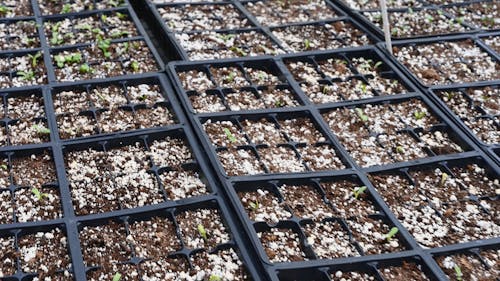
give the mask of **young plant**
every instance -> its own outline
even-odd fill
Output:
[[[397,146],[396,148],[396,152],[400,154],[404,154],[405,153],[405,149],[401,146]]]
[[[67,3],[63,5],[61,12],[61,13],[65,14],[63,13],[70,13],[72,10],[71,4]]]
[[[40,52],[35,53],[37,54],[31,55],[33,54],[28,54],[28,56],[31,60],[32,67],[36,67],[38,63],[38,60],[42,57],[42,53]]]
[[[228,128],[223,128],[223,130],[229,140],[229,141],[233,143],[237,141],[236,137],[234,136]]]
[[[109,39],[103,39],[103,38],[99,33],[97,36],[97,46],[103,53],[106,58],[107,58],[111,57],[111,53],[109,50],[111,46],[111,40]]]
[[[250,202],[249,205],[253,211],[257,211],[255,210],[259,209],[260,205],[258,201],[254,201],[256,202]]]
[[[383,62],[382,61],[378,61],[374,66],[375,69],[378,68],[383,65]]]
[[[363,122],[367,122],[369,119],[369,117],[365,114],[364,113],[362,109],[361,108],[357,108],[355,109],[358,116]]]
[[[35,79],[35,73],[31,70],[29,71],[18,71],[16,74],[19,76],[21,76],[21,80],[27,81],[31,81]]]
[[[227,82],[232,83],[236,77],[238,75],[234,72],[231,72],[223,79]]]
[[[117,38],[126,37],[130,34],[129,33],[128,31],[118,31],[120,32],[115,32],[110,35],[110,36],[115,39]]]
[[[4,5],[0,5],[0,15],[6,15],[10,10],[10,8]]]
[[[311,45],[311,44],[310,40],[306,38],[305,40],[304,38],[304,49],[306,50],[310,49]]]
[[[120,281],[122,276],[120,273],[116,273],[113,277],[112,281]]]
[[[33,128],[34,129],[35,129],[37,133],[42,135],[46,135],[50,134],[50,129],[49,129],[42,125],[40,125],[36,124],[32,126]]]
[[[130,65],[131,68],[134,72],[138,72],[140,68],[139,63],[136,61],[132,61]]]
[[[396,227],[392,227],[388,233],[387,233],[386,237],[387,241],[390,241],[399,231],[400,230]]]
[[[222,278],[220,276],[213,274],[211,276],[210,274],[209,281],[222,281]]]
[[[207,232],[203,225],[202,224],[198,224],[197,227],[197,229],[200,235],[205,241],[209,239],[208,238]]]
[[[454,266],[455,276],[456,274],[456,280],[458,281],[462,281],[463,279],[463,274],[460,267],[456,264]]]
[[[59,29],[61,25],[61,22],[58,22],[52,26],[51,32],[51,36],[50,43],[53,45],[59,45],[63,43],[64,41],[62,37],[59,33]]]
[[[1,169],[6,170],[8,169],[8,166],[5,164],[1,164],[0,167]]]
[[[358,187],[354,188],[353,193],[353,194],[356,200],[357,199],[358,199],[360,195],[364,193],[367,189],[367,187],[365,186],[360,186],[362,187]]]
[[[216,36],[225,42],[229,41],[230,39],[235,38],[235,35],[233,34],[219,34]]]
[[[117,12],[116,15],[118,18],[118,19],[123,20],[127,18],[127,15],[119,12]]]
[[[85,63],[80,66],[79,71],[82,75],[83,74],[91,73],[92,71],[91,67],[87,64]]]
[[[44,197],[45,198],[48,198],[48,194],[40,192],[37,188],[33,187],[35,188],[32,188],[31,192],[34,194],[38,201],[42,201]]]
[[[415,111],[414,114],[414,116],[416,120],[420,120],[424,118],[427,115],[425,111]]]
[[[240,56],[247,56],[247,53],[242,49],[238,47],[234,46],[233,46],[229,49],[234,52]]]
[[[442,173],[440,183],[441,188],[443,186],[444,186],[445,183],[448,178],[449,177],[447,173]]]

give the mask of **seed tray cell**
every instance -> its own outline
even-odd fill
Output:
[[[347,8],[345,9],[360,10],[380,10],[379,5],[380,2],[376,0],[340,0],[339,3]],[[421,7],[425,3],[420,0],[395,0],[387,2],[387,8],[390,9],[410,8],[414,8]]]
[[[10,54],[4,53],[0,53],[0,86],[2,89],[14,87],[22,87],[36,85],[42,85],[47,83],[47,71],[44,64],[42,52],[37,50],[36,50],[25,53],[15,53]]]
[[[500,125],[499,121],[500,109],[498,108],[500,91],[497,84],[492,84],[492,86],[478,87],[438,89],[432,90],[432,95],[436,97],[440,105],[449,114],[462,125],[467,132],[476,138],[478,142],[486,146],[491,146],[500,143]]]
[[[393,48],[395,57],[404,67],[408,74],[425,87],[429,87],[439,85],[462,84],[473,83],[484,81],[492,81],[500,79],[498,59],[491,50],[483,48],[481,44],[469,37],[457,37],[447,41],[434,39],[422,40],[418,42],[410,41],[404,41],[399,43],[395,43]]]
[[[493,36],[488,36],[482,37],[483,42],[492,50],[496,53],[497,56],[500,56],[500,36],[498,35],[491,35]]]
[[[463,22],[477,29],[486,30],[498,30],[500,27],[500,22],[498,22],[499,14],[500,7],[498,2],[494,1],[486,1],[484,2],[479,2],[467,4],[453,5],[443,7],[444,11],[454,16],[457,21]]]
[[[459,253],[455,252],[448,255],[443,255],[435,256],[436,261],[447,276],[451,280],[455,278],[477,278],[485,280],[493,280],[500,274],[500,270],[498,267],[498,262],[500,258],[500,253],[498,249],[490,249],[484,248],[478,250]]]
[[[127,6],[128,2],[124,0],[113,0],[109,1],[99,0],[36,0],[40,9],[42,15],[69,14],[87,12],[87,11],[102,10],[112,9]]]
[[[0,18],[28,17],[33,16],[33,12],[32,5],[30,0],[4,0],[0,1]]]
[[[64,87],[53,90],[52,98],[54,106],[55,116],[58,127],[59,137],[64,140],[132,130],[169,126],[178,123],[169,95],[157,79],[151,78],[142,80],[120,80],[110,83]]]

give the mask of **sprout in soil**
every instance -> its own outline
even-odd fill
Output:
[[[441,177],[440,186],[444,186],[445,183],[448,178],[448,174],[446,173],[442,173]]]
[[[361,90],[363,94],[366,94],[368,90],[367,89],[367,85],[365,83],[361,82],[360,84]]]
[[[383,66],[383,62],[382,61],[378,61],[374,66],[375,69],[381,66],[382,64]]]
[[[115,32],[110,35],[110,36],[115,39],[117,38],[126,37],[130,34],[129,33],[128,31],[118,31],[120,32]]]
[[[278,100],[275,102],[275,106],[278,107],[283,107],[285,106],[285,102],[282,101],[282,100]]]
[[[310,49],[311,45],[311,44],[310,40],[306,38],[305,40],[304,38],[304,49],[306,50]]]
[[[132,70],[135,72],[139,71],[140,67],[139,68],[139,63],[136,61],[132,61],[130,65]]]
[[[454,266],[455,276],[456,274],[456,279],[457,281],[461,281],[463,280],[462,277],[463,279],[463,274],[460,267],[459,266],[455,264]]]
[[[109,39],[103,39],[103,38],[99,33],[97,36],[97,44],[98,48],[102,51],[105,57],[107,58],[111,57],[111,53],[109,50],[109,49],[111,45],[111,40]]]
[[[120,273],[116,273],[113,277],[112,281],[120,281],[122,276]]]
[[[127,15],[123,14],[124,13],[117,12],[116,15],[118,18],[118,19],[123,20],[127,18]]]
[[[4,15],[8,13],[10,10],[10,8],[4,5],[0,5],[0,15]]]
[[[404,154],[405,152],[404,148],[401,146],[397,146],[396,148],[396,152],[400,154]]]
[[[61,25],[61,22],[58,22],[52,26],[52,30],[51,37],[50,41],[52,45],[59,45],[63,43],[64,42],[63,38],[59,36],[59,29]]]
[[[7,170],[8,168],[9,167],[5,164],[4,164],[0,165],[0,166],[3,170]]]
[[[367,189],[367,187],[365,186],[360,186],[362,187],[358,187],[354,188],[353,193],[353,194],[356,200],[357,199],[358,199],[360,195],[364,193]]]
[[[233,143],[237,141],[237,140],[228,128],[223,128],[223,130],[229,140],[229,141]]]
[[[330,88],[328,85],[324,85],[322,91],[323,94],[327,94]]]
[[[222,281],[222,278],[220,276],[212,274],[211,276],[210,274],[209,281]]]
[[[397,227],[392,227],[388,233],[387,233],[386,237],[387,241],[390,241],[398,232],[399,231]]]
[[[35,53],[37,54],[31,55],[33,54],[28,54],[28,56],[31,60],[32,67],[36,67],[38,63],[38,60],[42,57],[42,53],[40,52]]]
[[[414,114],[415,119],[418,120],[422,119],[426,116],[426,112],[424,111],[415,111]]]
[[[42,135],[46,135],[50,134],[50,130],[44,126],[42,125],[41,125],[36,124],[31,127],[36,130],[37,133]]]
[[[40,192],[37,188],[33,187],[35,188],[32,188],[31,192],[34,194],[38,201],[42,201],[44,197],[45,198],[48,198],[48,194]]]
[[[221,39],[225,42],[226,42],[235,37],[235,35],[233,34],[218,34],[217,37]]]
[[[18,71],[17,74],[19,76],[21,76],[21,80],[28,81],[34,80],[35,76],[35,74],[34,72],[30,70],[31,71]]]
[[[234,52],[240,56],[247,56],[247,53],[242,49],[238,47],[234,46],[233,46],[229,49]]]
[[[363,122],[367,122],[369,119],[369,117],[365,114],[364,113],[362,109],[361,108],[357,108],[355,109],[358,116]]]
[[[88,64],[84,63],[86,64],[82,64],[79,69],[79,72],[82,74],[91,73],[92,71],[91,67]]]
[[[260,205],[258,201],[254,201],[256,202],[250,202],[249,205],[253,211],[257,211],[255,210],[259,209]]]
[[[62,8],[61,13],[70,13],[72,9],[71,4],[67,3],[68,4],[64,4]]]
[[[234,81],[234,80],[237,75],[234,71],[232,72],[230,72],[224,79],[225,81],[230,83]]]
[[[198,224],[197,227],[197,229],[200,235],[205,241],[208,240],[207,232],[206,231],[203,225],[202,224]]]

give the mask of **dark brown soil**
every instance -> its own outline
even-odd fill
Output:
[[[402,266],[398,267],[392,267],[380,268],[380,272],[383,277],[388,280],[399,281],[412,281],[429,280],[429,278],[420,270],[419,266],[414,263],[407,262],[403,262]]]
[[[229,242],[230,237],[217,210],[203,209],[195,211],[186,211],[179,214],[175,217],[179,226],[179,232],[187,248],[195,249],[199,248],[212,249],[218,245]],[[200,229],[201,225],[203,230],[204,228],[205,234]]]

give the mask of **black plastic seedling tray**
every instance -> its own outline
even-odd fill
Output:
[[[2,256],[4,266],[9,266],[10,257],[14,257],[12,272],[6,271],[0,280],[31,280],[41,272],[39,268],[27,272],[27,261],[33,262],[31,258],[22,259],[29,254],[25,247],[33,247],[22,237],[64,236],[67,242],[61,242],[63,247],[56,243],[51,245],[50,239],[32,243],[41,243],[37,247],[52,247],[56,252],[62,249],[63,253],[56,257],[71,262],[71,267],[66,262],[64,268],[57,268],[50,264],[53,278],[63,278],[64,274],[69,275],[63,280],[86,280],[91,277],[108,279],[121,272],[123,276],[134,273],[146,274],[143,267],[151,257],[141,256],[133,250],[124,256],[118,264],[119,269],[108,269],[108,277],[98,277],[101,269],[100,264],[90,264],[88,259],[92,257],[85,253],[92,244],[83,247],[82,233],[88,227],[114,227],[115,223],[124,228],[121,238],[109,238],[113,244],[127,245],[132,226],[135,222],[146,221],[159,217],[175,225],[173,232],[178,234],[175,238],[181,243],[180,225],[176,218],[185,211],[192,211],[206,209],[213,213],[216,209],[229,236],[227,240],[208,247],[194,248],[186,243],[168,253],[163,254],[185,259],[189,267],[193,262],[186,259],[200,253],[217,253],[221,251],[232,249],[242,263],[248,275],[254,280],[268,280],[256,258],[255,253],[241,229],[240,223],[227,201],[202,152],[185,118],[168,80],[162,74],[148,74],[143,78],[129,79],[115,78],[91,84],[69,85],[59,86],[52,89],[45,87],[33,91],[15,90],[2,93],[3,98],[28,96],[35,94],[42,97],[48,122],[50,142],[20,146],[1,146],[0,151],[4,160],[2,166],[12,173],[19,157],[37,160],[34,155],[48,154],[54,169],[54,181],[42,184],[40,191],[53,190],[57,193],[60,203],[59,215],[53,219],[42,221],[19,221],[20,216],[13,213],[21,211],[15,207],[9,217],[13,220],[0,224],[0,236],[9,248],[11,240],[13,249],[12,256]],[[175,162],[162,162],[168,159],[158,158],[146,171],[157,181],[165,173],[178,169],[196,172],[207,191],[199,195],[177,200],[169,199],[172,195],[166,192],[167,188],[161,183],[157,186],[159,201],[155,204],[137,205],[137,197],[107,198],[104,205],[92,207],[92,197],[83,197],[80,202],[76,197],[71,173],[75,172],[71,153],[86,153],[91,149],[100,153],[109,153],[117,149],[126,149],[136,147],[137,142],[145,153],[154,149],[155,142],[169,139],[182,141],[190,151],[190,157],[177,168]],[[135,86],[140,83],[157,84],[176,118],[176,123],[168,126],[124,132],[105,134],[67,140],[60,140],[52,98],[62,91],[121,83]],[[21,180],[18,173],[7,187],[1,189],[2,197],[6,192],[12,194],[26,188],[15,183]],[[41,263],[51,258],[50,251],[42,249],[37,256]],[[150,247],[152,237],[135,241],[137,247]],[[104,178],[106,171],[96,171]],[[124,175],[128,175],[129,168],[125,167]],[[92,181],[99,179],[88,175]],[[100,197],[110,194],[94,194]],[[27,173],[28,182],[31,173]],[[16,166],[16,173],[20,172]],[[121,192],[117,189],[113,192]]]
[[[111,7],[101,10],[93,10],[78,12],[69,12],[64,14],[42,15],[38,1],[29,1],[33,11],[33,15],[29,17],[17,17],[13,20],[22,19],[35,22],[38,42],[34,48],[28,46],[16,50],[6,49],[0,51],[0,58],[6,58],[24,56],[31,61],[28,55],[43,54],[36,60],[37,67],[41,66],[44,74],[44,81],[26,80],[21,80],[21,84],[13,86],[21,88],[33,85],[41,85],[57,83],[65,83],[65,79],[58,79],[55,73],[61,69],[57,66],[56,55],[71,55],[71,53],[65,54],[60,52],[67,51],[81,54],[76,65],[65,61],[63,65],[68,68],[75,68],[76,74],[83,76],[78,80],[99,79],[105,79],[106,77],[94,75],[93,67],[98,68],[106,64],[104,60],[115,69],[123,71],[113,76],[134,77],[140,76],[132,70],[130,58],[123,56],[128,50],[137,47],[143,48],[151,60],[146,67],[148,71],[141,71],[141,73],[163,71],[164,63],[153,46],[134,10],[126,0],[121,6]],[[70,42],[76,36],[87,31],[92,27],[80,27],[74,22],[78,19],[88,19],[94,18],[100,26],[104,44],[109,44],[111,49],[115,46],[130,46],[122,48],[125,52],[115,57],[116,53],[111,53],[110,57],[100,61],[94,60],[88,57],[86,49],[97,42],[96,38],[74,44]],[[112,34],[112,23],[106,23],[106,17],[111,15],[118,16],[130,22],[134,29],[128,32],[136,32],[135,36],[127,36],[119,38]],[[65,20],[69,21],[67,28],[70,37],[61,37],[57,41],[54,36],[60,33],[49,29],[45,31],[45,24],[61,22]],[[11,80],[15,78],[20,79],[17,69],[10,66],[8,70],[2,70],[1,74]],[[78,71],[78,67],[84,64],[88,65],[93,76],[87,77]],[[39,73],[35,70],[35,79],[39,78]],[[14,85],[8,85],[0,90],[1,91]],[[100,7],[100,3],[95,3],[96,7]],[[9,22],[14,19],[5,19]],[[111,39],[108,43],[106,39]]]
[[[325,52],[318,52],[303,56],[293,55],[274,57],[235,59],[206,62],[173,62],[169,64],[169,72],[182,103],[208,157],[239,215],[245,226],[246,233],[251,237],[253,246],[258,249],[260,260],[270,275],[282,280],[336,280],[339,271],[368,273],[375,280],[392,280],[391,270],[386,271],[386,267],[411,268],[424,272],[429,280],[447,280],[446,275],[432,257],[455,252],[467,252],[471,249],[498,249],[499,243],[498,237],[463,243],[457,241],[443,247],[423,248],[394,212],[375,187],[370,175],[395,171],[409,176],[408,171],[419,170],[432,170],[440,167],[447,172],[450,178],[459,177],[449,169],[459,165],[477,164],[485,168],[492,181],[498,179],[500,168],[485,153],[424,95],[376,48],[367,47],[354,50]],[[321,115],[325,113],[344,108],[359,108],[368,105],[395,105],[409,100],[420,100],[439,121],[428,130],[433,131],[438,130],[448,134],[462,148],[463,152],[440,155],[434,154],[430,148],[426,157],[405,162],[363,167],[355,161]],[[287,62],[306,61],[317,68],[318,62],[330,59],[345,59],[350,67],[355,56],[370,58],[374,62],[381,61],[385,72],[389,72],[392,78],[398,79],[406,88],[405,93],[388,96],[378,96],[357,100],[344,100],[315,105],[301,88],[305,81],[297,81],[287,68]],[[330,146],[338,159],[337,167],[325,170],[311,170],[309,166],[300,171],[271,172],[268,164],[263,164],[261,172],[256,174],[231,174],[225,169],[233,169],[231,165],[223,165],[218,155],[221,151],[242,150],[255,155],[260,160],[269,160],[268,155],[258,152],[270,145],[260,142],[254,143],[247,129],[248,142],[241,144],[240,132],[246,121],[266,120],[286,136],[286,141],[276,146],[295,151],[301,160],[300,148],[311,146]],[[378,254],[366,254],[362,244],[353,241],[354,234],[345,218],[336,216],[324,219],[315,215],[304,216],[308,207],[300,198],[306,201],[317,196],[319,200],[311,206],[335,205],[321,183],[338,182],[344,180],[353,181],[355,186],[366,186],[372,205],[377,211],[368,218],[382,223],[387,230],[393,227],[398,227],[397,237],[401,250]],[[297,103],[283,106],[231,111],[231,106],[227,101],[227,94],[235,91],[234,86],[220,85],[221,77],[213,71],[227,66],[225,74],[232,77],[224,83],[237,81],[241,75],[250,83],[253,77],[247,68],[255,68],[276,76],[276,80],[257,75],[269,88],[271,83],[280,88],[290,88]],[[309,240],[304,227],[314,225],[320,221],[336,223],[359,257],[348,256],[331,259],[321,257]],[[307,118],[324,138],[315,143],[295,141],[281,122],[294,118]],[[258,236],[279,229],[285,229],[294,233],[286,243],[297,243],[289,249],[282,248],[270,256]],[[250,215],[260,208],[267,210],[283,210],[289,213],[290,217],[269,222],[269,217],[264,221],[251,219]],[[295,197],[300,202],[294,208],[285,194],[291,186],[308,186],[315,195],[303,193]],[[207,97],[214,96],[221,101],[222,106],[193,107],[191,97],[200,95]],[[208,122],[225,129],[216,140],[217,146],[213,144],[203,125]],[[182,81],[193,82],[189,77],[180,78],[178,73],[188,73],[197,79],[199,91],[194,88],[185,89]],[[241,201],[241,194],[247,192],[260,193],[262,201]],[[490,197],[478,197],[472,194],[467,200],[477,203],[479,199],[498,200],[494,190]],[[319,83],[333,83],[343,81],[339,78],[330,78],[321,73]],[[257,91],[263,86],[253,82],[242,88]],[[288,260],[273,259],[285,253],[291,253]],[[355,73],[354,77],[367,80],[373,78]],[[228,123],[213,123],[221,120],[228,121],[235,127],[226,127]],[[421,129],[404,128],[418,134]],[[296,125],[295,128],[305,128],[309,125]],[[216,108],[215,112],[199,111]],[[235,68],[240,72],[229,75]],[[323,214],[324,210],[320,208],[317,214]],[[267,205],[271,200],[275,205]],[[273,237],[286,237],[279,234]],[[268,142],[274,147],[274,142]]]
[[[302,25],[311,25],[322,27],[326,24],[332,24],[337,21],[343,21],[348,24],[357,29],[362,33],[373,43],[378,42],[377,38],[369,32],[353,18],[347,16],[343,11],[330,1],[325,1],[326,6],[334,13],[334,16],[321,20],[312,20],[305,22],[297,22],[286,24],[281,24],[271,25],[258,23],[257,15],[251,13],[245,8],[245,4],[257,2],[258,1],[222,1],[214,3],[210,2],[184,3],[155,3],[151,1],[144,0],[145,5],[149,8],[149,13],[146,18],[149,26],[153,26],[157,29],[162,31],[162,36],[160,36],[160,44],[166,48],[174,48],[176,51],[176,55],[172,54],[172,57],[176,57],[182,60],[204,60],[219,59],[219,57],[210,57],[210,54],[203,58],[193,59],[189,54],[189,50],[183,47],[178,36],[192,36],[213,33],[221,40],[231,40],[233,37],[252,32],[262,37],[258,40],[263,40],[268,45],[263,48],[259,46],[241,45],[234,44],[231,48],[214,47],[206,49],[214,54],[221,53],[233,52],[232,55],[225,55],[221,58],[255,56],[249,53],[254,49],[259,49],[259,55],[277,55],[294,51],[286,47],[284,42],[278,39],[276,35],[272,31],[280,28],[295,27]],[[245,21],[246,26],[237,28],[213,29],[209,28],[197,30],[177,31],[168,26],[162,18],[158,9],[165,7],[187,7],[186,5],[193,7],[202,6],[206,7],[223,6],[231,7],[235,13],[239,14],[239,20]],[[345,43],[343,39],[336,35],[332,35],[335,37],[333,40]],[[212,19],[215,22],[222,22],[222,19],[217,16]],[[198,50],[203,46],[194,46],[192,50]],[[213,38],[208,41],[217,41]]]

